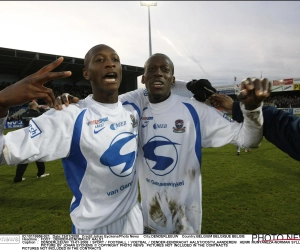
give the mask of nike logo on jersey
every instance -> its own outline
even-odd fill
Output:
[[[143,125],[142,123],[142,128],[144,128],[148,126],[149,122],[148,120],[147,123],[146,121]]]
[[[113,140],[110,145],[108,149],[104,152],[99,161],[104,165],[109,167],[112,173],[120,177],[124,177],[129,175],[132,173],[133,167],[134,162],[135,162],[137,146],[137,139],[136,141],[137,134],[135,135],[129,132],[125,132],[117,135]]]
[[[102,128],[98,130],[94,129],[94,134],[97,134],[105,128],[104,126],[103,128]]]
[[[151,139],[142,147],[144,152],[144,157],[149,168],[155,175],[163,176],[171,172],[176,167],[178,160],[178,153],[176,147],[176,145],[180,145],[180,144],[173,142],[166,138],[161,136],[156,136]],[[168,156],[162,156],[163,152],[167,152]],[[158,153],[159,155],[155,154]]]
[[[142,124],[142,128],[144,128],[148,126],[150,120],[153,120],[153,117],[143,117],[141,118]]]

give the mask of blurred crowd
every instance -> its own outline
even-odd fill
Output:
[[[265,100],[264,103],[267,104],[274,106],[278,108],[300,108],[300,96],[298,95],[293,94],[289,95],[278,95],[274,96],[272,95]]]

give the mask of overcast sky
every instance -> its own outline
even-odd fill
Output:
[[[168,55],[175,64],[175,75],[177,79],[188,80],[202,78],[209,79],[214,86],[227,85],[233,84],[235,75],[238,83],[246,77],[260,77],[262,71],[262,76],[273,80],[300,77],[300,2],[294,1],[249,1],[243,2],[207,1],[158,1],[157,6],[150,8],[151,17],[152,53],[160,52]],[[1,31],[0,47],[81,58],[92,46],[102,43],[109,45],[117,51],[123,64],[143,67],[144,63],[149,56],[148,8],[140,6],[140,1],[52,1],[0,1],[0,23]]]

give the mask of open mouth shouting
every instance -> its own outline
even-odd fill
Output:
[[[110,73],[105,74],[103,78],[106,82],[113,83],[117,81],[117,73],[113,72],[108,72]]]

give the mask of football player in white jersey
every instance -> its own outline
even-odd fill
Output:
[[[33,118],[30,122],[29,127],[15,131],[1,137],[1,164],[15,165],[19,163],[24,163],[36,161],[49,161],[62,158],[66,179],[73,195],[70,207],[70,214],[73,225],[72,232],[78,234],[143,234],[143,221],[141,209],[138,199],[138,174],[135,166],[137,151],[138,122],[140,118],[140,111],[136,106],[129,104],[122,104],[118,99],[118,91],[122,78],[122,68],[118,54],[113,49],[106,45],[96,45],[88,51],[85,57],[83,75],[91,83],[93,94],[85,99],[59,112],[52,109],[37,118]],[[5,118],[1,118],[0,124],[5,123]],[[2,107],[3,112],[7,107],[4,103]],[[5,111],[0,116],[6,116]]]
[[[253,80],[249,79],[243,82],[243,87],[249,90],[243,100],[242,108],[244,115],[244,123],[240,124],[231,120],[224,118],[222,113],[212,107],[189,98],[171,94],[171,86],[175,83],[174,66],[170,58],[163,54],[154,54],[145,63],[142,81],[146,86],[150,103],[144,107],[140,125],[139,138],[139,155],[138,159],[139,177],[145,228],[145,232],[166,234],[171,233],[181,234],[194,233],[201,233],[202,207],[201,203],[202,197],[201,171],[202,147],[219,147],[229,143],[246,147],[258,147],[262,139],[262,101],[271,93],[268,80]]]
[[[249,79],[243,81],[242,88],[246,90],[243,94],[242,110],[245,118],[244,123],[240,124],[229,119],[213,107],[189,98],[171,94],[171,86],[175,84],[174,66],[170,58],[163,54],[154,54],[146,61],[142,81],[146,85],[146,89],[140,89],[122,95],[118,98],[123,102],[135,103],[143,112],[139,127],[139,155],[138,159],[139,178],[145,229],[144,233],[175,234],[201,234],[202,205],[201,162],[202,156],[201,147],[219,147],[229,143],[239,146],[250,147],[258,147],[262,139],[262,102],[270,93],[269,80]],[[150,98],[148,105],[144,101],[146,97]],[[65,98],[64,102],[74,100]]]

